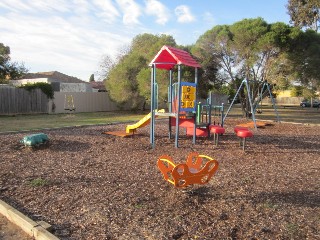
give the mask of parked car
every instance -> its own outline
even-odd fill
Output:
[[[310,101],[306,100],[302,100],[304,101],[301,101],[300,106],[303,107],[311,107],[311,105]],[[316,108],[319,108],[320,106],[320,101],[319,103],[316,99],[315,102],[314,100],[312,106]]]

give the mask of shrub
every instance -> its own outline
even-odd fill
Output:
[[[35,178],[37,179],[34,179],[29,182],[30,186],[35,187],[42,187],[47,185],[48,183],[48,181],[44,179],[40,178]]]
[[[44,94],[46,94],[49,99],[53,99],[54,97],[54,91],[51,84],[41,82],[37,83],[28,83],[22,86],[19,87],[28,90],[26,91],[31,91],[38,88],[41,89]]]

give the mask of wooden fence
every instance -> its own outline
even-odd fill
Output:
[[[22,114],[39,113],[48,113],[48,99],[46,95],[39,89],[31,90],[33,91],[28,91],[24,89],[18,88],[0,88],[0,115]]]
[[[77,113],[80,112],[88,112],[111,111],[116,111],[120,109],[116,103],[111,101],[107,92],[55,92],[54,99],[49,101],[49,113],[66,113],[70,112],[70,108],[73,110],[71,111]],[[129,108],[128,106],[124,106],[122,110],[128,110]]]

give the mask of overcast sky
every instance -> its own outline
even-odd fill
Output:
[[[269,23],[280,21],[290,24],[286,8],[287,0],[202,0],[84,0],[0,0],[0,42],[10,47],[12,61],[23,62],[30,72],[56,71],[88,81],[91,74],[96,73],[103,55],[108,54],[113,58],[122,46],[128,45],[135,36],[142,33],[167,34],[172,35],[178,44],[186,45],[195,43],[199,36],[216,25],[231,24],[246,18],[262,17]]]

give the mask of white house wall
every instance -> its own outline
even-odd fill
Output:
[[[60,92],[92,92],[92,88],[89,84],[85,83],[60,83]]]
[[[18,86],[24,85],[30,83],[40,83],[38,82],[48,83],[50,82],[48,78],[38,78],[34,79],[28,79],[14,80],[10,80],[10,84],[17,87]]]

